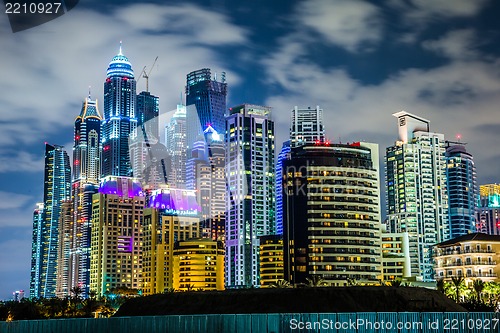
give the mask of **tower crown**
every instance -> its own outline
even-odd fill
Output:
[[[116,77],[121,77],[125,78],[134,79],[134,73],[130,62],[128,58],[122,54],[122,48],[120,43],[119,53],[115,56],[114,56],[112,60],[109,64],[107,71],[107,78]]]

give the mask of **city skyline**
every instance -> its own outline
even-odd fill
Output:
[[[226,72],[229,89],[228,106],[248,102],[272,106],[277,134],[276,147],[280,148],[289,129],[289,110],[296,105],[303,107],[320,105],[324,112],[327,136],[332,142],[365,140],[378,143],[381,151],[394,142],[392,113],[403,109],[431,120],[433,131],[444,133],[446,139],[454,140],[457,132],[461,134],[476,162],[479,184],[499,182],[497,167],[500,157],[495,148],[500,144],[494,116],[499,102],[500,77],[496,65],[500,52],[497,45],[499,27],[494,14],[500,6],[492,1],[440,3],[424,7],[415,2],[412,8],[405,8],[404,2],[394,1],[381,7],[366,1],[319,1],[266,4],[256,23],[248,19],[255,10],[240,2],[230,6],[219,2],[202,5],[201,1],[194,1],[180,6],[138,3],[107,4],[109,11],[105,16],[96,2],[78,6],[66,15],[42,26],[20,33],[3,35],[0,57],[8,64],[5,74],[8,79],[0,83],[3,92],[0,104],[2,115],[0,146],[1,212],[0,262],[7,263],[0,274],[0,298],[9,298],[14,290],[28,290],[30,246],[33,210],[42,199],[43,159],[43,141],[63,144],[68,150],[72,145],[72,126],[89,85],[102,110],[102,84],[109,61],[116,52],[119,41],[123,39],[125,52],[137,70],[152,63],[155,56],[159,56],[159,65],[154,68],[149,81],[151,93],[160,96],[161,111],[173,111],[184,86],[185,74],[199,68],[209,67]],[[9,31],[5,16],[0,22],[0,30]],[[138,91],[144,90],[145,79],[138,81]],[[204,29],[188,29],[192,25],[203,24]],[[404,20],[415,24],[406,26]]]

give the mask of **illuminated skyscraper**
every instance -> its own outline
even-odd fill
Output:
[[[325,142],[325,130],[323,124],[323,110],[318,106],[314,109],[309,108],[305,109],[300,109],[296,106],[292,110],[290,134],[290,146],[295,147],[306,144],[322,143]]]
[[[120,45],[119,53],[113,58],[108,67],[106,80],[104,84],[104,118],[102,122],[102,146],[103,144],[101,171],[101,176],[130,176],[132,172],[129,150],[129,137],[133,140],[137,126],[136,107],[136,83],[133,70],[128,58],[123,55]]]
[[[378,167],[378,145],[360,142],[348,145],[336,144],[303,145],[292,149],[289,159],[285,160],[283,166],[284,182],[284,196],[283,204],[285,208],[283,240],[284,250],[284,279],[294,285],[307,282],[307,278],[320,278],[333,285],[345,286],[348,278],[367,283],[378,283],[381,274],[380,217],[380,185]]]
[[[170,170],[168,178],[169,187],[180,189],[185,188],[186,174],[186,154],[187,156],[186,147],[186,106],[179,104],[169,123],[165,126],[165,144],[168,154],[170,157]]]
[[[279,236],[283,234],[283,187],[283,172],[282,174],[283,166],[283,162],[287,157],[290,153],[291,150],[290,145],[290,141],[285,141],[283,145],[277,159],[276,166],[276,210],[276,232]]]
[[[163,292],[173,288],[173,256],[174,246],[176,242],[200,237],[199,212],[200,208],[197,202],[195,192],[190,190],[186,190],[167,188],[152,191],[148,207],[144,211],[142,261],[144,294],[149,295]]]
[[[203,136],[203,131],[209,126],[222,135],[225,131],[226,98],[227,92],[227,85],[225,81],[225,73],[223,72],[221,76],[221,81],[218,81],[216,76],[212,78],[210,69],[204,68],[187,74],[186,91],[186,101],[187,113],[186,117],[187,123],[187,148],[192,150],[194,142],[198,140],[199,136]]]
[[[42,247],[42,235],[43,213],[44,203],[37,203],[37,206],[33,213],[33,227],[32,238],[31,261],[30,291],[29,294],[31,298],[39,297],[41,294],[40,290],[41,290],[40,280],[41,272],[42,265],[41,264],[42,257],[41,253]]]
[[[186,164],[186,187],[196,191],[198,204],[200,205],[200,218],[203,236],[216,240],[223,241],[225,237],[226,186],[225,167],[225,154],[223,136],[219,135],[210,125],[205,129],[203,137],[196,141]]]
[[[445,143],[443,134],[430,132],[430,121],[401,110],[393,115],[398,119],[399,137],[394,146],[386,148],[386,173],[388,228],[388,232],[395,233],[407,232],[409,236],[409,246],[411,262],[411,275],[425,281],[434,281],[431,247],[450,238],[450,227],[448,217],[448,196],[447,192]]]
[[[153,137],[159,141],[159,126],[158,122],[159,110],[159,98],[151,94],[150,92],[143,91],[137,95],[137,116],[138,122],[137,127],[142,129],[141,130],[148,138]]]
[[[32,278],[30,289],[30,297],[44,297],[48,298],[56,296],[56,281],[58,254],[59,232],[59,222],[61,211],[61,206],[63,202],[70,200],[71,180],[71,169],[68,156],[62,146],[45,144],[45,163],[44,186],[44,197],[43,212],[40,220],[40,210],[35,211],[34,220],[33,241],[39,242],[37,250],[32,248],[32,265],[36,266],[31,268]],[[38,275],[38,280],[33,280]]]
[[[275,204],[274,141],[274,122],[270,119],[271,111],[269,107],[245,104],[230,109],[226,122],[226,170],[228,189],[226,201],[226,288],[247,288],[251,286],[260,286],[259,254],[260,249],[259,236],[275,234],[275,218],[274,214]]]
[[[472,155],[466,151],[465,146],[459,143],[454,144],[447,141],[446,156],[447,166],[446,170],[448,197],[448,203],[450,230],[450,238],[455,238],[476,231],[476,209],[479,199],[479,193],[476,178],[476,170]]]
[[[476,219],[477,223],[476,228],[478,232],[485,233],[492,235],[500,235],[500,184],[486,184],[480,186],[480,199],[476,214]]]
[[[93,196],[92,213],[91,253],[90,268],[90,290],[95,291],[99,296],[112,289],[119,287],[142,289],[142,254],[141,250],[142,236],[143,213],[145,198],[140,183],[132,178],[126,177],[109,177],[101,179],[99,192]]]

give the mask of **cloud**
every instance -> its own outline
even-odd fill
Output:
[[[480,56],[479,52],[475,49],[478,43],[478,37],[474,30],[470,29],[463,29],[457,30],[450,31],[439,39],[431,40],[427,40],[422,43],[423,48],[450,59],[463,60],[476,58]]]
[[[368,47],[379,42],[382,36],[382,23],[379,10],[376,6],[364,1],[338,0],[312,0],[303,2],[298,6],[294,20],[308,28],[318,33],[328,42],[343,48],[351,52],[356,52],[364,50]],[[292,22],[295,26],[297,22]]]
[[[20,150],[15,151],[11,149],[3,150],[5,149],[0,149],[0,173],[32,172],[43,172],[44,164],[44,159],[43,152],[42,148],[39,155],[32,154],[26,151]]]
[[[0,210],[18,208],[22,206],[28,201],[32,199],[32,197],[30,196],[10,192],[0,191]]]
[[[400,11],[403,16],[412,23],[424,23],[438,19],[461,18],[466,18],[475,16],[483,9],[484,9],[489,0],[477,0],[473,1],[467,0],[455,0],[451,1],[447,0],[435,0],[431,1],[425,0],[392,0],[388,3]]]

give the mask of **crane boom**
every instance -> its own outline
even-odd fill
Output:
[[[142,75],[146,80],[146,92],[149,92],[149,77],[158,59],[158,57],[157,55],[154,61],[152,66],[151,67],[150,71],[146,74],[146,66],[143,68]]]

